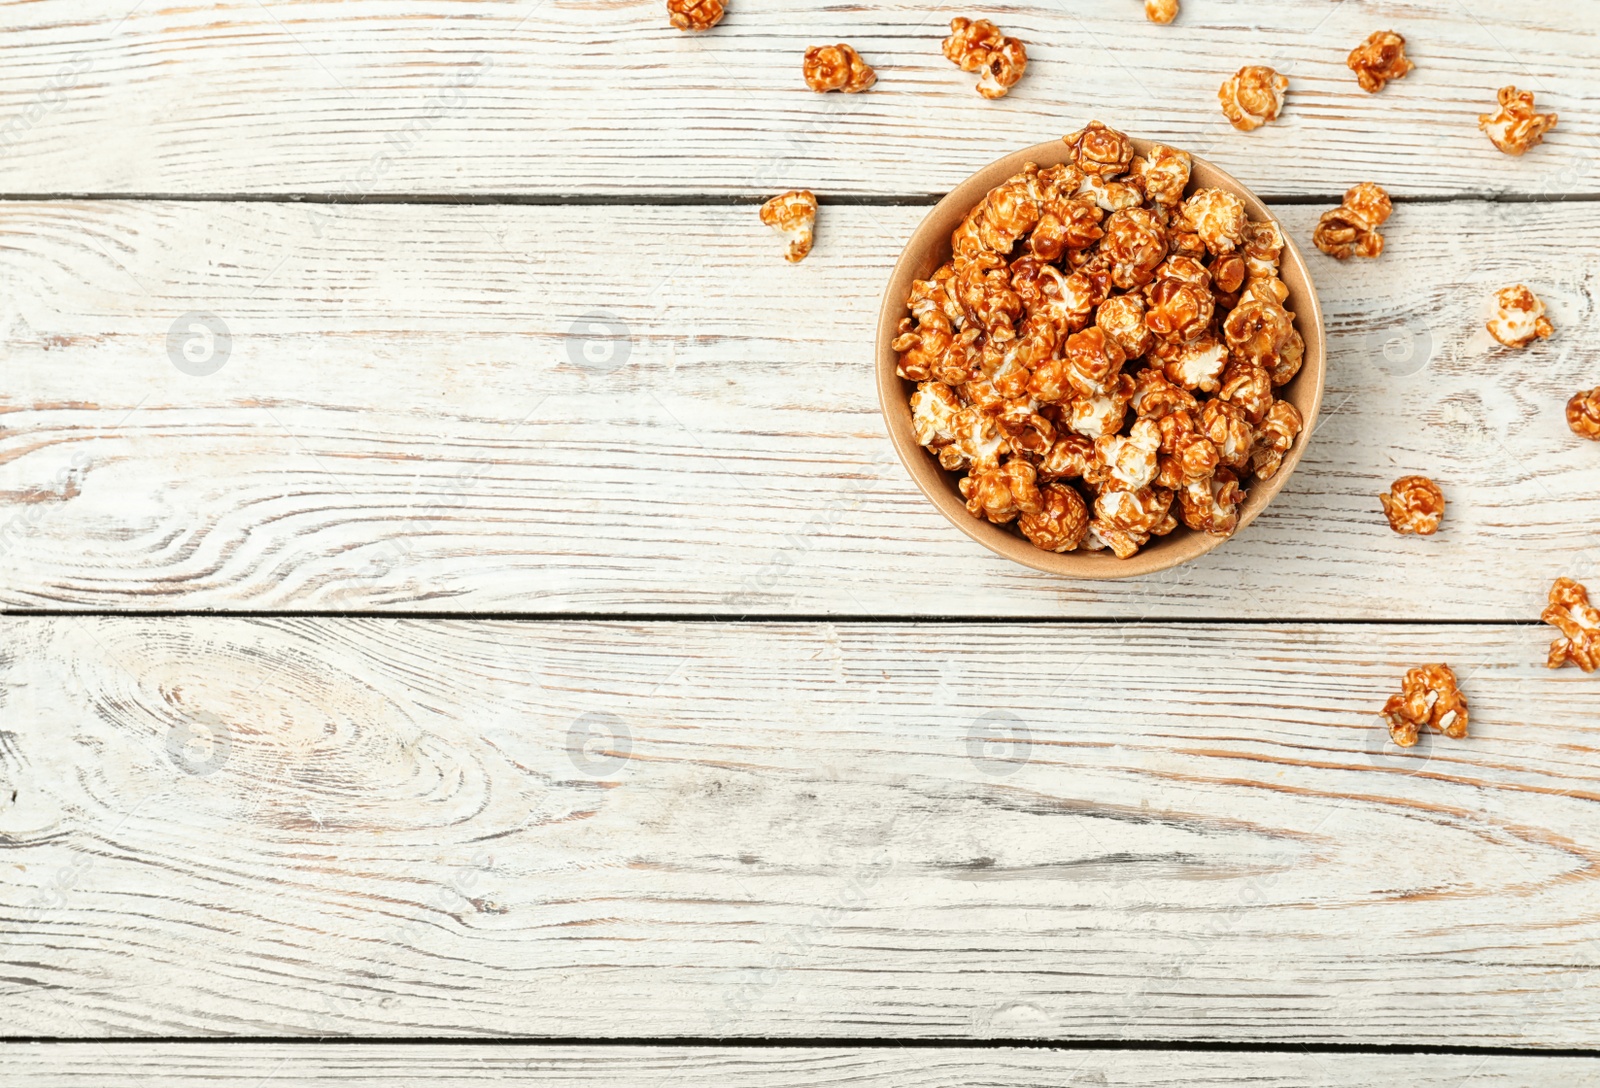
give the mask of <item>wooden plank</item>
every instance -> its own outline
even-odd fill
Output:
[[[1160,577],[1124,584],[1077,584],[1014,567],[966,540],[923,500],[889,450],[871,381],[873,317],[889,267],[922,208],[825,207],[815,254],[791,268],[750,207],[409,207],[235,203],[69,202],[7,205],[0,275],[7,381],[0,395],[0,601],[9,607],[573,610],[737,614],[1184,616],[1533,620],[1553,579],[1563,573],[1600,582],[1600,446],[1575,439],[1563,421],[1567,396],[1600,383],[1587,238],[1600,229],[1600,205],[1407,204],[1394,214],[1383,259],[1338,263],[1312,252],[1331,337],[1326,415],[1302,466],[1267,515],[1210,557]],[[1479,312],[1494,287],[1526,279],[1551,306],[1557,337],[1522,353],[1492,350]],[[1451,502],[1444,531],[1433,539],[1399,538],[1386,527],[1376,495],[1412,471],[1437,477]],[[232,340],[221,370],[207,377],[181,353],[206,348],[196,311],[220,315]],[[1304,242],[1320,208],[1281,207],[1286,226]]]
[[[1266,194],[1332,194],[1359,180],[1375,180],[1400,193],[1599,193],[1600,105],[1593,74],[1600,63],[1589,0],[1554,0],[1512,8],[1479,0],[1415,0],[1402,4],[1206,0],[1188,5],[1174,26],[1149,25],[1136,2],[1067,5],[1029,0],[986,11],[1029,45],[1028,75],[1003,102],[986,102],[939,50],[952,10],[905,2],[829,9],[793,2],[738,4],[711,34],[685,35],[668,27],[661,0],[559,4],[536,0],[357,0],[165,6],[122,0],[39,0],[12,10],[5,70],[0,73],[0,138],[8,193],[283,193],[764,194],[802,184],[828,194],[941,193],[1001,154],[1069,132],[1091,117],[1207,155]],[[1543,148],[1518,161],[1497,153],[1475,124],[1505,83],[1531,87],[1562,120]],[[1235,133],[1220,114],[1216,89],[1241,64],[1271,63],[1293,80],[1283,119],[1254,134]],[[864,96],[815,95],[802,85],[799,62],[807,45],[850,40],[880,72],[878,85]],[[1344,60],[1352,46],[1385,26],[1405,33],[1417,70],[1376,97],[1360,91]]]
[[[1590,1047],[1599,1023],[1600,680],[1544,668],[1545,631],[1523,626],[637,624],[298,619],[4,618],[6,717],[0,797],[0,1021],[13,1036],[229,1035],[1007,1038]],[[1451,661],[1472,704],[1472,737],[1399,754],[1374,713],[1409,665]]]
[[[653,1088],[708,1080],[732,1088],[940,1088],[952,1084],[979,1084],[1003,1088],[1057,1088],[1061,1085],[1117,1085],[1123,1088],[1210,1088],[1247,1082],[1255,1088],[1386,1088],[1397,1083],[1418,1088],[1458,1088],[1469,1080],[1473,1086],[1594,1083],[1596,1062],[1579,1058],[1528,1056],[1214,1053],[1203,1051],[1138,1052],[1097,1049],[1062,1051],[1017,1048],[925,1050],[556,1046],[532,1048],[499,1044],[415,1045],[244,1044],[228,1045],[121,1043],[0,1044],[0,1084],[38,1088],[126,1088],[150,1084],[181,1084],[189,1088],[247,1088],[258,1081],[279,1088],[412,1085],[464,1088],[490,1083],[539,1085],[543,1088],[588,1088],[599,1080],[627,1088]]]

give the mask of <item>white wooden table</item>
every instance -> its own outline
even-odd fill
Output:
[[[1600,378],[1600,37],[1593,0],[1190,0],[1174,26],[1146,24],[1136,0],[1015,2],[998,9],[741,0],[709,35],[672,31],[658,0],[259,0],[174,7],[126,0],[8,2],[0,78],[0,1037],[0,1085],[226,1084],[895,1086],[1600,1084],[1600,677],[1544,669],[1543,594],[1564,573],[1600,586],[1600,447],[1572,439],[1560,407]],[[886,272],[927,205],[981,164],[1095,118],[1205,154],[1266,196],[1300,242],[1349,183],[1377,180],[1397,199],[1382,260],[1340,264],[1311,251],[1331,347],[1325,416],[1285,493],[1236,541],[1167,576],[1113,584],[1065,582],[1005,564],[945,524],[892,458],[873,393],[871,332]],[[1473,707],[1470,739],[1389,747],[1375,713],[1408,666],[1452,662]],[[1029,43],[1030,71],[1007,100],[985,103],[938,51],[945,23],[959,13],[990,15]],[[1284,118],[1249,136],[1225,126],[1214,90],[1241,63],[1271,63],[1293,80]],[[1480,314],[1491,289],[1524,280],[1548,302],[1558,335],[1520,355],[1490,350]],[[1495,153],[1475,119],[1513,81],[1562,118],[1544,145],[1520,160]],[[1411,471],[1438,478],[1452,500],[1444,532],[1426,541],[1390,533],[1375,496]],[[823,197],[816,251],[794,268],[754,214],[760,199],[802,185]],[[881,75],[867,95],[812,95],[798,77],[806,45],[854,43]],[[1373,29],[1403,32],[1417,71],[1375,98],[1358,91],[1343,56]]]

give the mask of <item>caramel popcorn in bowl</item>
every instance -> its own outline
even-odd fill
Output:
[[[1549,602],[1541,617],[1544,622],[1557,628],[1562,636],[1552,642],[1547,662],[1548,667],[1554,669],[1573,663],[1585,672],[1593,672],[1600,668],[1600,611],[1591,606],[1586,588],[1572,579],[1558,578],[1549,593]]]
[[[1031,163],[993,186],[962,218],[951,235],[951,259],[910,287],[893,346],[899,377],[918,384],[911,396],[913,437],[955,480],[969,515],[1003,527],[1045,551],[1108,550],[1123,560],[1178,529],[1224,537],[1236,531],[1253,481],[1277,476],[1303,430],[1299,411],[1277,397],[1306,355],[1286,287],[1278,277],[1285,241],[1275,222],[1252,222],[1244,201],[1230,191],[1191,186],[1191,158],[1181,150],[1150,143],[1142,155],[1127,136],[1096,121],[1063,137],[1065,162],[1043,168]]]
[[[848,93],[858,93],[872,87],[876,80],[875,72],[850,45],[841,43],[830,46],[815,46],[807,49],[803,62],[803,77],[808,87],[816,92],[841,91]]]
[[[792,190],[768,200],[760,209],[760,220],[788,240],[786,259],[791,262],[799,262],[810,252],[813,242],[813,234],[818,205],[814,196],[809,190]]]
[[[1415,66],[1405,55],[1405,38],[1392,31],[1376,31],[1348,55],[1347,66],[1356,74],[1361,88],[1370,93],[1377,93],[1390,81],[1404,78]]]
[[[1424,476],[1414,475],[1400,478],[1393,483],[1389,492],[1379,496],[1392,530],[1403,535],[1431,535],[1438,532],[1446,504],[1442,492],[1434,481]]]
[[[1288,79],[1268,66],[1245,66],[1223,83],[1219,91],[1219,98],[1224,114],[1237,130],[1250,131],[1276,119],[1280,113],[1288,86]]]
[[[1495,312],[1486,325],[1487,331],[1500,343],[1508,347],[1523,348],[1536,339],[1547,338],[1553,334],[1554,328],[1546,317],[1544,304],[1524,285],[1519,284],[1500,289],[1494,296]]]
[[[1383,709],[1383,715],[1389,727],[1391,739],[1402,748],[1416,745],[1420,729],[1427,727],[1454,739],[1465,738],[1468,728],[1468,708],[1454,672],[1445,664],[1434,664],[1411,669],[1404,676],[1401,693],[1390,698]]]
[[[1520,156],[1541,142],[1545,133],[1557,125],[1558,116],[1554,113],[1542,114],[1535,111],[1533,92],[1520,92],[1514,85],[1508,85],[1498,91],[1499,108],[1496,113],[1479,115],[1479,125],[1498,149],[1509,155]]]

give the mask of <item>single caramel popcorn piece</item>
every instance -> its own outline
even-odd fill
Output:
[[[1389,81],[1402,78],[1415,68],[1404,54],[1405,39],[1394,31],[1376,31],[1349,54],[1347,65],[1356,74],[1361,88],[1370,93],[1378,93]]]
[[[1504,346],[1519,348],[1525,347],[1535,339],[1547,338],[1553,334],[1553,326],[1545,316],[1545,305],[1524,285],[1519,284],[1500,289],[1495,296],[1495,312],[1486,325],[1487,331]]]
[[[1340,207],[1323,213],[1313,235],[1313,242],[1322,252],[1342,261],[1354,255],[1374,259],[1383,252],[1384,239],[1377,229],[1392,214],[1392,203],[1386,191],[1374,183],[1362,182],[1348,190]]]
[[[702,31],[710,29],[719,23],[725,14],[725,7],[722,0],[668,0],[667,7],[671,25],[679,30],[688,31]]]
[[[1574,394],[1569,400],[1566,406],[1566,420],[1572,432],[1580,437],[1592,440],[1600,441],[1600,387],[1591,390]]]
[[[1229,536],[1237,529],[1239,517],[1239,505],[1243,497],[1236,475],[1228,469],[1222,467],[1212,477],[1188,483],[1177,495],[1181,521],[1191,529],[1219,536]]]
[[[1400,746],[1409,747],[1416,745],[1420,729],[1427,727],[1454,739],[1465,738],[1468,728],[1468,708],[1453,671],[1444,663],[1409,669],[1402,682],[1402,692],[1388,699],[1383,711],[1393,742]]]
[[[1062,137],[1072,153],[1074,164],[1083,174],[1095,176],[1104,180],[1119,176],[1128,170],[1134,155],[1133,144],[1126,135],[1094,119],[1085,128]]]
[[[792,190],[768,200],[761,208],[759,214],[762,223],[770,227],[789,241],[786,258],[790,262],[798,262],[808,254],[812,247],[818,204],[813,194],[807,190]]]
[[[1498,96],[1499,108],[1496,113],[1479,115],[1479,125],[1499,150],[1509,155],[1520,156],[1541,142],[1545,133],[1557,125],[1558,116],[1554,113],[1540,114],[1534,110],[1534,96],[1532,92],[1519,92],[1513,84],[1499,89]]]
[[[1159,144],[1152,146],[1148,157],[1139,157],[1131,160],[1128,173],[1130,182],[1137,184],[1150,204],[1165,208],[1171,208],[1181,203],[1191,175],[1192,159],[1189,153]]]
[[[1414,475],[1400,478],[1393,483],[1389,492],[1379,496],[1392,530],[1401,534],[1432,535],[1439,529],[1445,507],[1445,499],[1439,487],[1428,477]]]
[[[1096,498],[1094,508],[1096,516],[1090,523],[1090,546],[1110,547],[1118,558],[1130,558],[1153,536],[1166,535],[1177,527],[1178,522],[1170,512],[1174,496],[1170,490],[1157,487],[1147,487],[1138,491],[1102,490]]]
[[[1245,66],[1223,83],[1219,91],[1219,98],[1224,114],[1237,130],[1250,131],[1276,119],[1281,111],[1289,81],[1269,66]]]
[[[1179,0],[1144,0],[1144,8],[1147,19],[1151,22],[1164,25],[1172,23],[1179,13]]]
[[[1552,642],[1546,666],[1553,669],[1572,663],[1585,672],[1593,672],[1600,668],[1600,611],[1591,606],[1586,588],[1572,579],[1561,577],[1555,582],[1549,594],[1549,602],[1541,617],[1544,622],[1557,628],[1563,636]]]
[[[1277,401],[1272,404],[1257,431],[1251,457],[1251,466],[1257,478],[1264,481],[1272,479],[1280,469],[1284,457],[1292,446],[1295,438],[1303,428],[1303,420],[1298,410],[1287,401]]]
[[[1245,243],[1245,233],[1250,225],[1243,201],[1232,193],[1216,188],[1197,189],[1182,205],[1182,220],[1194,232],[1212,255],[1230,253]]]
[[[1062,553],[1075,550],[1083,544],[1088,533],[1089,515],[1087,504],[1077,490],[1064,484],[1048,483],[1039,488],[1043,500],[1041,509],[1036,513],[1024,513],[1019,516],[1018,526],[1025,537],[1037,547],[1053,552]]]
[[[841,91],[848,93],[858,93],[872,87],[876,80],[875,72],[849,44],[840,43],[836,45],[809,47],[803,59],[803,75],[807,86],[815,92]]]
[[[986,518],[997,525],[1015,520],[1022,513],[1038,514],[1044,509],[1044,500],[1037,486],[1035,466],[1025,460],[1012,458],[1000,466],[976,470],[960,482],[959,489],[969,512],[975,517]]]
[[[981,73],[976,89],[981,96],[992,100],[1002,97],[1021,79],[1026,67],[1027,59],[1025,46],[1019,39],[1002,35],[993,22],[956,17],[951,22],[951,34],[943,41],[943,51],[946,57],[964,71]]]

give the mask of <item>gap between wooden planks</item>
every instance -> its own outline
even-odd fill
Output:
[[[241,1044],[65,1043],[0,1045],[0,1084],[44,1088],[122,1088],[153,1083],[180,1083],[191,1088],[248,1088],[256,1080],[278,1087],[427,1085],[433,1088],[467,1088],[488,1083],[539,1085],[543,1088],[587,1088],[599,1081],[628,1088],[668,1088],[711,1080],[731,1088],[945,1088],[952,1084],[974,1084],[994,1088],[1049,1088],[1117,1085],[1123,1088],[1209,1088],[1246,1082],[1257,1088],[1457,1088],[1463,1085],[1593,1084],[1597,1071],[1594,1059],[1537,1056],[1289,1054],[1016,1049],[870,1050],[848,1048],[730,1048],[563,1046],[522,1047],[490,1044],[428,1045]]]
[[[537,623],[56,617],[0,620],[6,719],[0,746],[0,1021],[12,1035],[235,1035],[996,1038],[1561,1047],[1592,1047],[1600,1003],[1595,880],[1600,849],[1600,682],[1543,668],[1544,632],[1522,627],[1131,626]],[[1389,746],[1375,712],[1408,665],[1451,661],[1473,706],[1472,737],[1401,752]]]
[[[1205,559],[1152,579],[1097,585],[1047,578],[988,555],[937,516],[890,453],[871,380],[874,316],[889,267],[924,208],[824,207],[814,255],[790,267],[750,207],[473,207],[61,201],[5,204],[0,282],[8,377],[0,401],[0,602],[15,608],[414,610],[431,611],[1277,618],[1533,621],[1558,574],[1600,583],[1600,446],[1572,436],[1562,414],[1569,394],[1600,383],[1591,253],[1580,241],[1600,229],[1600,204],[1419,204],[1396,210],[1382,260],[1340,262],[1309,253],[1328,321],[1330,360],[1325,412],[1302,467],[1262,519]],[[1481,324],[1491,290],[1524,279],[1550,304],[1557,335],[1521,353],[1494,348]],[[1451,504],[1440,536],[1402,539],[1389,531],[1376,496],[1396,477],[1418,471],[1439,480]],[[230,354],[208,377],[177,365],[202,313],[219,318]],[[1289,205],[1276,210],[1303,246],[1321,209]]]
[[[1265,195],[1334,194],[1363,179],[1402,194],[1512,193],[1551,196],[1600,193],[1595,73],[1600,61],[1590,0],[1514,5],[1477,0],[1429,0],[1398,5],[1268,0],[1211,0],[1189,4],[1174,26],[1149,25],[1135,0],[1100,4],[1018,3],[987,13],[1028,43],[1029,72],[1005,100],[987,103],[939,50],[954,8],[898,3],[821,10],[811,3],[733,3],[723,24],[703,36],[672,30],[660,0],[595,3],[367,0],[190,8],[138,5],[129,0],[40,0],[14,12],[0,84],[0,147],[7,193],[315,191],[351,195],[431,192],[762,194],[805,185],[827,195],[943,193],[1001,154],[1073,131],[1092,118],[1205,155]],[[1500,155],[1476,126],[1508,82],[1530,89],[1562,119],[1543,147],[1519,160]],[[1270,63],[1292,80],[1283,118],[1253,134],[1236,133],[1220,114],[1217,87],[1242,64]],[[879,70],[879,84],[864,95],[817,95],[804,88],[799,68],[807,45],[849,41]],[[1344,59],[1375,28],[1403,32],[1417,70],[1374,97],[1360,90]]]

